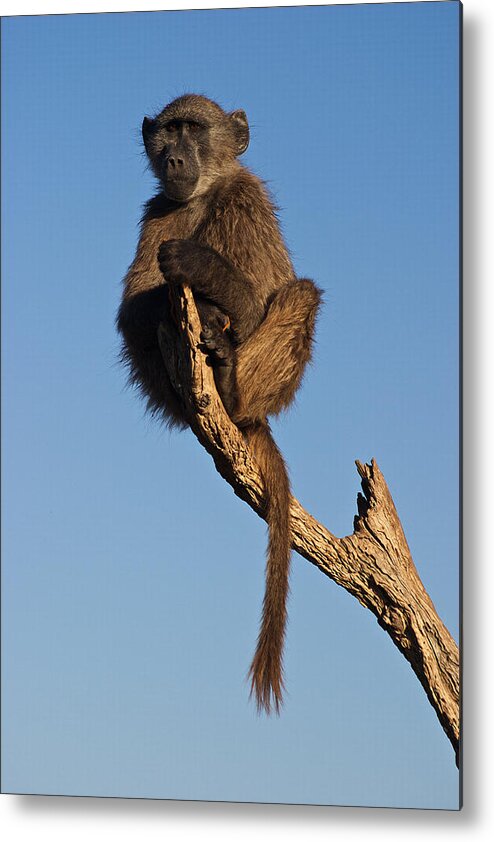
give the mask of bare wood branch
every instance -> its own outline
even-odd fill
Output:
[[[454,749],[458,763],[459,737],[459,655],[457,645],[440,619],[418,575],[389,490],[374,459],[370,465],[356,462],[362,485],[357,501],[358,514],[354,520],[354,533],[338,539],[305,511],[296,499],[292,497],[291,510],[293,548],[375,614],[379,623],[412,666]],[[218,471],[241,499],[248,503],[259,516],[265,516],[262,478],[240,432],[227,415],[216,390],[212,371],[199,347],[200,322],[190,289],[170,289],[179,332],[160,327],[160,345],[165,364],[173,385],[185,404],[190,425],[197,438],[212,457]]]

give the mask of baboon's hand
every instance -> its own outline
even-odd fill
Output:
[[[160,269],[167,283],[176,285],[181,284],[187,284],[194,270],[193,263],[193,256],[191,252],[193,248],[193,244],[186,240],[168,240],[161,244],[158,251],[158,262]]]
[[[199,297],[195,297],[195,302],[200,317],[202,328],[208,329],[212,332],[224,332],[230,329],[231,326],[230,317],[224,313],[212,302]]]
[[[223,329],[215,329],[209,325],[204,324],[200,335],[201,343],[201,348],[208,356],[208,360],[212,366],[220,366],[233,365],[234,359],[234,352],[230,341],[226,335]]]

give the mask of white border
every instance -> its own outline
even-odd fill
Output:
[[[38,0],[0,0],[0,14],[5,15],[56,14],[79,12],[143,11],[197,9],[284,6],[313,5],[346,5],[345,0],[335,0],[330,4],[326,3],[322,0],[313,0],[306,4],[292,0],[253,0],[247,3],[240,0],[224,0],[224,2],[210,2],[206,0],[175,0],[175,2],[119,2],[119,0],[94,0],[88,2],[73,0]],[[407,0],[396,0],[396,2],[407,2]],[[434,0],[423,0],[423,2],[434,2]]]
[[[494,45],[493,31],[494,3],[490,0],[464,0],[464,108],[465,124],[464,195],[465,377],[464,392],[465,414],[465,527],[464,592],[466,631],[464,642],[465,674],[465,754],[464,777],[465,809],[460,813],[449,813],[403,810],[274,806],[19,796],[0,796],[0,824],[4,838],[12,842],[27,840],[58,842],[107,839],[128,842],[138,839],[180,842],[189,839],[248,842],[290,842],[343,839],[388,842],[415,840],[419,836],[439,842],[463,836],[482,840],[494,826],[492,758],[494,754],[492,719],[492,694],[487,682],[492,675],[492,633],[489,627],[494,587],[491,528],[493,517],[490,440],[494,430],[494,410],[490,400],[494,368],[492,364],[494,277],[491,242],[494,238],[494,215],[492,90]],[[197,8],[232,8],[244,6],[301,5],[293,2],[199,2],[101,2],[0,0],[0,14],[23,14]]]

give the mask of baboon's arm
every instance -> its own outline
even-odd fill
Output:
[[[170,284],[184,284],[189,286],[197,293],[203,295],[220,307],[230,317],[234,338],[238,342],[243,342],[260,325],[265,313],[265,308],[252,281],[212,248],[190,240],[170,240],[162,243],[158,252],[158,262],[165,281]]]

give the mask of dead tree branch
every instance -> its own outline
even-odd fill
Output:
[[[455,642],[438,616],[417,572],[388,487],[376,463],[372,460],[371,465],[355,462],[361,478],[362,492],[358,494],[353,534],[338,539],[305,511],[296,499],[292,497],[291,514],[294,549],[376,615],[378,622],[408,661],[421,683],[458,758],[459,734],[459,653]],[[218,471],[241,499],[248,503],[259,516],[265,517],[262,480],[258,469],[246,446],[243,436],[227,415],[217,393],[211,368],[206,365],[205,357],[199,348],[200,322],[191,292],[187,289],[170,290],[179,331],[161,326],[159,338],[164,362],[175,389],[183,401],[191,428],[199,441],[212,457]]]

